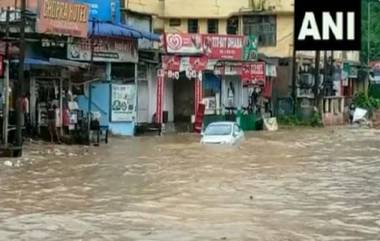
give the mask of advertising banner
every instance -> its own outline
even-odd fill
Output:
[[[202,54],[203,52],[201,35],[197,34],[192,34],[172,33],[166,33],[165,37],[166,49],[167,53],[174,54]]]
[[[72,36],[76,37],[87,38],[88,30],[88,19],[89,9],[87,4],[79,4],[68,1],[60,0],[42,0],[40,5],[40,9],[36,24],[37,32],[46,34],[50,34]]]
[[[162,68],[166,71],[179,71],[180,69],[181,61],[181,57],[177,56],[173,56],[165,55],[162,58]]]
[[[242,58],[244,38],[243,36],[233,35],[214,35],[208,34],[210,35],[202,35],[202,40],[204,52],[206,56],[210,59],[236,60],[241,60]]]
[[[205,56],[201,57],[191,57],[189,58],[189,62],[191,70],[198,72],[200,72],[206,69],[207,69],[208,60],[209,59]]]
[[[241,81],[242,79],[244,85],[257,84],[264,84],[265,82],[266,75],[265,64],[264,62],[257,62],[255,63],[247,63],[243,64],[241,72]]]
[[[120,0],[110,0],[106,1],[102,0],[76,0],[76,2],[87,4],[89,7],[89,20],[92,20],[108,22],[120,23],[121,17],[121,12],[120,7],[121,5]]]
[[[121,40],[117,39],[105,38],[96,38],[95,41],[93,61],[98,62],[120,62],[137,63],[138,60],[137,40],[127,39]],[[68,44],[67,52],[67,56],[69,60],[86,61],[91,61],[91,43],[89,39],[75,39],[72,43]]]
[[[111,122],[130,122],[135,121],[136,115],[136,85],[122,85],[112,84],[111,103]]]
[[[244,60],[251,61],[257,60],[258,58],[258,41],[257,37],[253,35],[248,35],[245,40],[244,53]]]

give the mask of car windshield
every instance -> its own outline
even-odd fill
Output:
[[[205,132],[205,135],[212,136],[219,136],[230,135],[231,133],[231,129],[232,129],[231,125],[225,124],[220,124],[216,125],[211,125],[208,127],[207,128]]]

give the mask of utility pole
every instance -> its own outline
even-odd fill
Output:
[[[320,68],[320,51],[316,51],[315,62],[315,75],[314,92],[315,104],[318,110],[319,110],[320,106],[320,95],[319,91],[320,79],[320,72],[319,74]]]
[[[18,80],[16,86],[16,120],[17,118],[16,127],[16,145],[18,148],[22,148],[23,140],[22,139],[22,119],[23,117],[20,103],[19,102],[20,98],[22,95],[22,91],[24,91],[24,82],[25,80],[24,71],[25,49],[26,45],[25,41],[25,37],[26,15],[25,17],[26,9],[26,0],[21,0],[20,10],[21,15],[20,24],[20,32],[19,55],[19,61],[18,76]],[[22,149],[21,149],[19,154],[22,155]]]
[[[296,40],[296,26],[295,19],[294,17],[293,28],[293,49],[292,68],[292,89],[291,94],[293,101],[293,114],[296,114],[296,106],[297,94],[296,89],[297,91],[296,85],[298,72],[297,69],[297,65],[296,46],[295,47]]]
[[[292,68],[292,91],[293,107],[293,111],[294,115],[296,111],[296,106],[297,92],[297,88],[296,84],[297,80],[297,68],[296,53],[294,45],[293,46],[293,51]]]
[[[90,57],[90,79],[94,74],[94,60],[95,42],[95,38],[94,40],[95,35],[95,31],[96,23],[94,18],[92,21],[92,29],[90,39],[91,56]],[[92,113],[91,115],[92,109],[92,85],[91,80],[92,82],[91,78],[88,85],[89,96],[88,97],[88,140],[89,144],[91,144],[91,127]]]
[[[10,9],[11,8],[7,7],[6,14],[6,24],[5,55],[5,74],[3,90],[3,124],[2,128],[3,128],[3,144],[6,148],[8,145],[8,133],[9,111],[9,62],[10,64],[9,57],[9,29],[10,13]]]

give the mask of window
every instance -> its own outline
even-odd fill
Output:
[[[169,26],[172,27],[177,27],[181,26],[181,19],[175,18],[174,19],[170,19],[169,22]]]
[[[208,136],[224,136],[231,135],[232,126],[229,124],[211,124],[206,128],[205,135]]]
[[[244,35],[253,35],[257,36],[258,40],[258,45],[261,46],[276,46],[276,16],[268,15],[264,15],[262,16],[251,16],[243,17],[243,27]]]
[[[188,19],[188,33],[198,33],[198,19]]]
[[[234,124],[234,134],[237,133],[241,132],[240,131],[240,129],[238,125]]]
[[[217,34],[219,32],[218,29],[219,21],[216,19],[209,19],[208,22],[208,33],[211,34]]]
[[[233,18],[231,18],[227,20],[227,34],[236,35],[238,33],[239,23],[239,19],[235,17]]]

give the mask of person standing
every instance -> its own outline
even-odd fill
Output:
[[[234,103],[235,91],[232,81],[231,83],[230,81],[229,86],[227,93],[228,107],[234,107]]]
[[[23,120],[22,125],[25,128],[24,135],[30,136],[31,131],[30,120],[30,111],[29,98],[29,94],[23,94],[19,101],[19,105],[20,104],[23,117],[22,120]]]
[[[51,141],[52,144],[54,141],[54,134],[57,138],[57,141],[59,145],[61,142],[60,137],[57,126],[57,108],[56,104],[52,103],[53,104],[48,104],[47,116],[48,118],[48,128]]]

